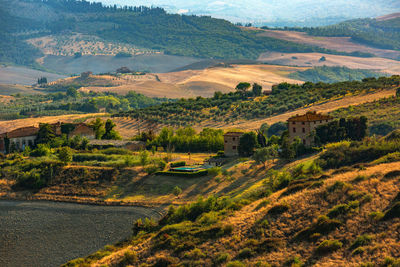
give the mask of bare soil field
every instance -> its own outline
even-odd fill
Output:
[[[290,31],[268,30],[262,30],[264,31],[258,35],[262,36],[266,36],[289,41],[311,45],[344,52],[353,52],[357,51],[374,54],[375,55],[381,57],[393,59],[400,59],[400,51],[386,49],[382,49],[370,47],[365,45],[359,44],[352,42],[350,37],[321,37],[311,36],[303,32]]]
[[[396,75],[400,74],[400,61],[382,58],[365,58],[345,56],[316,53],[287,53],[267,52],[269,53],[264,53],[259,57],[259,61],[265,62],[271,64],[283,65],[304,66],[312,67],[321,66],[343,66],[354,69],[367,69],[387,73],[392,75]],[[325,57],[327,61],[321,61],[321,57]]]
[[[67,76],[47,72],[31,69],[25,67],[7,66],[0,66],[0,84],[10,84],[29,85],[36,84],[38,78],[42,77],[46,77],[49,82],[64,78]]]
[[[47,68],[61,73],[72,74],[79,74],[83,72],[90,71],[97,74],[102,73],[113,72],[118,68],[125,66],[135,71],[146,71],[154,73],[159,73],[168,72],[203,60],[201,59],[190,57],[177,56],[158,54],[145,54],[143,55],[138,55],[130,57],[117,57],[109,55],[83,55],[82,57],[76,58],[72,56],[61,56],[47,55],[43,60],[43,66]]]
[[[36,94],[41,94],[43,93],[35,89],[35,87],[27,85],[9,84],[0,84],[0,95],[5,96],[9,96],[15,94],[21,93],[22,94],[27,94],[31,95]]]
[[[12,201],[0,201],[0,214],[2,226],[0,230],[0,265],[4,267],[25,266],[58,266],[69,260],[95,252],[104,246],[122,240],[130,235],[132,222],[140,218],[150,217],[159,218],[158,208],[124,207],[112,207],[46,202]]]
[[[301,81],[287,78],[288,74],[301,70],[306,70],[308,67],[298,67],[276,66],[259,64],[257,65],[232,65],[228,67],[214,67],[201,70],[187,70],[176,72],[163,73],[140,75],[124,75],[119,77],[107,76],[91,76],[98,80],[91,84],[97,83],[109,83],[113,86],[86,86],[80,90],[86,91],[105,92],[105,91],[125,94],[130,91],[135,91],[151,97],[166,97],[170,98],[193,97],[199,96],[208,97],[212,96],[216,91],[220,91],[224,93],[234,91],[237,84],[244,81],[259,83],[265,89],[270,89],[272,85],[283,82],[296,83],[304,83]]]

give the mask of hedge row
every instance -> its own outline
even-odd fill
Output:
[[[179,162],[174,162],[170,163],[170,167],[172,168],[186,166],[186,162],[184,161],[177,161]]]
[[[158,175],[173,176],[184,177],[190,177],[188,178],[194,177],[198,177],[205,176],[208,174],[208,170],[199,170],[201,171],[193,172],[183,172],[165,171],[160,171],[155,174]]]

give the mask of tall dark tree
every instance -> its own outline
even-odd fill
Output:
[[[256,132],[247,132],[242,135],[239,140],[239,145],[238,150],[240,155],[243,156],[251,156],[254,152],[255,148],[257,148],[258,147],[257,136],[255,133]]]
[[[261,96],[262,94],[262,86],[256,83],[254,83],[252,87],[252,90],[253,96]]]
[[[49,143],[55,138],[55,134],[53,128],[50,124],[44,123],[42,124],[40,124],[39,129],[37,136],[37,143],[40,144],[45,144]]]
[[[111,119],[108,119],[105,124],[105,132],[103,136],[102,135],[102,139],[111,140],[117,140],[121,139],[120,135],[114,129],[116,125]]]
[[[247,82],[242,82],[238,84],[235,89],[241,94],[244,95],[246,94],[248,90],[251,86],[251,84]]]

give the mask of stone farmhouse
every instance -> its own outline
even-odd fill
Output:
[[[331,116],[318,113],[315,111],[310,111],[303,115],[297,115],[292,117],[287,120],[288,124],[289,138],[291,142],[296,138],[300,138],[300,139],[304,145],[309,147],[314,145],[314,140],[313,131],[319,126],[327,123],[333,120]]]
[[[28,146],[32,147],[36,145],[37,135],[39,131],[40,123],[39,127],[33,126],[26,127],[15,129],[11,131],[0,134],[0,152],[5,153],[7,150],[7,146],[11,147],[19,151],[23,151]],[[80,136],[88,138],[90,140],[95,138],[95,134],[92,128],[87,125],[83,123],[77,124],[70,124],[72,129],[69,131],[68,136],[70,138],[76,136]],[[51,127],[56,136],[62,136],[64,123],[58,122],[59,123],[50,124]]]
[[[16,150],[24,150],[26,146],[34,146],[36,142],[37,136],[39,129],[38,127],[30,126],[29,127],[25,127],[17,129],[14,130],[6,133],[0,134],[0,152],[5,153],[6,151],[6,145],[10,145],[11,147],[12,143]],[[7,137],[8,139],[10,141],[7,141]]]
[[[228,133],[224,134],[224,150],[225,156],[230,157],[238,156],[239,154],[238,150],[239,144],[239,140],[240,138],[243,134],[243,132],[226,132]]]

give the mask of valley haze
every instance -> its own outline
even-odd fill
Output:
[[[323,0],[289,0],[285,1],[277,0],[204,0],[200,1],[196,0],[152,0],[148,1],[140,0],[101,0],[101,2],[107,5],[136,6],[140,5],[149,6],[160,6],[172,13],[203,15],[226,19],[233,22],[248,22],[253,23],[258,26],[276,26],[280,27],[287,26],[320,26],[337,23],[344,20],[369,17],[375,17],[391,13],[400,11],[400,2],[395,0],[384,1],[380,0],[339,0],[335,1]]]

